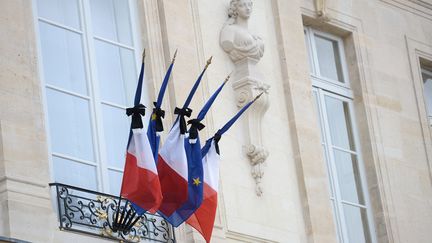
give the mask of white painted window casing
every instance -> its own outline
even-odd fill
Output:
[[[353,94],[350,87],[342,39],[336,36],[309,28],[305,28],[305,37],[308,54],[308,58],[312,81],[316,112],[319,120],[322,149],[326,161],[330,195],[331,202],[338,239],[340,243],[376,243],[375,229],[367,190],[365,174],[354,114],[353,99]]]
[[[44,88],[51,159],[52,180],[85,188],[115,194],[119,193],[129,130],[129,119],[125,114],[125,108],[133,105],[133,98],[139,70],[142,49],[139,43],[135,1],[127,0],[37,0],[34,5],[39,41],[39,49],[41,64],[41,77],[44,84]],[[144,91],[144,100],[148,99]]]

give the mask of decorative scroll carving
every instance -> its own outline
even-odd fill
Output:
[[[243,146],[251,165],[251,173],[256,183],[256,192],[258,196],[262,196],[261,180],[264,174],[262,167],[268,156],[268,152],[264,147],[262,141],[262,118],[267,110],[269,105],[268,98],[268,89],[271,87],[262,80],[264,80],[258,69],[257,64],[264,54],[264,43],[260,37],[250,32],[248,28],[248,23],[252,10],[253,4],[251,0],[231,0],[228,15],[229,19],[221,31],[220,36],[220,44],[223,49],[228,55],[235,65],[235,71],[233,77],[233,87],[236,92],[236,100],[239,107],[243,106],[261,93],[265,93],[262,97],[256,101],[247,113],[246,118],[248,126],[248,143]]]
[[[246,153],[248,156],[251,162],[252,168],[252,175],[254,179],[256,182],[256,191],[257,195],[261,196],[263,192],[262,189],[261,184],[261,180],[264,174],[262,166],[267,158],[268,156],[268,152],[262,147],[258,147],[254,145],[250,144],[252,145],[245,146]]]

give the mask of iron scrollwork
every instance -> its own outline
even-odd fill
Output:
[[[123,242],[141,242],[145,240],[150,241],[169,243],[175,243],[174,229],[168,222],[159,215],[143,214],[139,220],[127,231],[119,231],[114,227],[116,218],[115,215],[117,210],[128,210],[132,206],[125,200],[120,200],[119,197],[107,194],[58,183],[51,183],[50,186],[55,188],[57,196],[58,214],[60,224],[59,226],[60,230],[79,232]]]

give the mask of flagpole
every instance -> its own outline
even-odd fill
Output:
[[[158,108],[160,108],[162,104],[162,100],[165,93],[166,88],[169,78],[170,77],[166,75],[171,75],[170,69],[175,62],[177,56],[178,50],[177,48],[176,50],[171,61],[169,68],[163,81],[157,98],[155,107]]]
[[[128,211],[126,219],[125,217],[124,219],[125,210],[127,209],[127,204],[126,202],[125,207],[122,211],[121,214],[120,223],[119,220],[119,212],[121,207],[122,197],[121,193],[122,191],[124,180],[124,174],[123,176],[119,194],[119,199],[117,207],[116,213],[113,224],[113,230],[118,231],[122,230],[125,231],[129,230],[130,225],[122,225],[124,222],[123,223],[123,217],[125,222],[130,214],[130,208]],[[135,108],[140,104],[142,91],[142,85],[144,77],[144,73],[145,63],[146,52],[145,47],[142,54],[142,59],[140,75],[138,81],[136,92],[135,91],[134,108]],[[129,146],[130,141],[132,138],[132,124],[131,127],[130,133],[129,137],[128,144],[126,151]],[[134,220],[134,224],[135,223],[142,217],[139,216]],[[131,220],[134,216],[135,218],[136,212],[134,212],[132,218],[131,216]],[[125,163],[123,172],[126,168],[126,161]],[[133,121],[133,116],[132,119]]]
[[[153,103],[154,107],[150,117],[149,124],[147,130],[147,134],[156,164],[158,160],[158,152],[160,140],[160,133],[164,131],[163,120],[165,117],[165,111],[161,108],[162,106],[163,98],[167,88],[175,61],[178,53],[178,49],[177,48],[173,56],[170,64],[166,72],[155,101]]]
[[[207,61],[205,66],[198,78],[195,82],[189,94],[182,107],[183,108],[180,108],[176,107],[173,113],[178,115],[174,123],[174,125],[177,121],[179,122],[181,134],[186,134],[187,132],[187,125],[184,117],[190,117],[192,112],[192,110],[188,107],[190,104],[194,95],[196,92],[204,74],[207,69],[212,62],[213,55]]]
[[[221,128],[216,132],[214,136],[207,140],[206,143],[202,149],[202,154],[205,155],[210,147],[211,143],[208,143],[209,141],[214,140],[217,153],[219,153],[219,150],[218,143],[221,138],[221,137],[237,120],[252,104],[262,96],[264,92],[261,92],[261,93],[248,103],[233,117]]]
[[[141,68],[140,75],[138,82],[137,88],[135,93],[135,97],[134,106],[137,106],[140,102],[141,97],[139,97],[138,104],[136,104],[138,91],[139,91],[139,94],[141,94],[141,90],[139,90],[141,88],[142,90],[142,84],[144,73],[144,67],[146,54],[146,50],[144,48],[142,55],[142,64]],[[128,144],[129,146],[129,141],[130,143],[132,133],[132,129],[131,128],[130,132]],[[123,186],[123,179],[122,181],[119,194],[120,200],[121,198],[121,189]],[[126,162],[124,168],[124,170],[126,166]],[[140,84],[141,82],[141,86]],[[142,95],[138,95],[140,96]]]

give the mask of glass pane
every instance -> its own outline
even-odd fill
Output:
[[[95,43],[97,67],[98,69],[98,77],[100,85],[102,100],[125,106],[132,105],[133,103],[134,91],[137,81],[134,55],[133,51],[100,41],[96,40]]]
[[[315,39],[317,55],[318,58],[319,68],[321,76],[337,81],[344,82],[341,63],[338,42],[315,34]]]
[[[82,94],[87,94],[85,68],[83,56],[83,49],[81,35],[67,30],[65,30],[43,22],[39,22],[40,30],[40,35],[44,73],[44,76],[46,83],[71,91]]]
[[[76,29],[80,29],[79,12],[79,6],[77,0],[37,0],[37,6],[38,12],[38,16],[60,24]]]
[[[349,112],[349,107],[347,102],[329,96],[325,96],[325,100],[327,112],[328,121],[330,129],[331,137],[333,145],[349,150],[355,151],[354,145],[351,124]]]
[[[358,163],[355,156],[349,153],[340,151],[335,149],[334,151],[336,170],[337,168],[337,178],[339,182],[339,186],[341,194],[343,200],[354,203],[364,205],[364,200],[362,195],[362,191],[360,175],[358,167]]]
[[[424,73],[423,74],[424,88],[424,92],[425,100],[428,111],[429,118],[430,117],[432,117],[432,73],[431,75]]]
[[[104,130],[108,164],[109,166],[113,166],[120,169],[123,169],[125,161],[125,157],[127,144],[129,133],[129,118],[125,115],[125,110],[105,105],[102,105],[103,114]]]
[[[93,29],[95,35],[101,37],[124,44],[131,46],[132,45],[132,41],[128,1],[122,0],[91,0],[91,13],[92,17]]]
[[[371,242],[366,213],[365,209],[364,209],[349,205],[343,205],[345,220],[348,232],[349,242],[362,243],[369,243]]]
[[[122,175],[124,174],[117,171],[112,170],[108,170],[109,181],[110,187],[110,194],[115,195],[119,195],[122,181]]]
[[[51,141],[52,151],[90,161],[94,161],[93,145],[92,141],[91,124],[89,106],[89,102],[84,99],[69,95],[47,88],[47,98],[49,122]]]
[[[58,182],[83,188],[93,190],[97,190],[97,179],[96,170],[95,166],[93,166],[53,156],[52,158],[53,162],[55,181]]]

